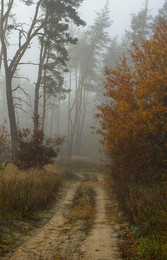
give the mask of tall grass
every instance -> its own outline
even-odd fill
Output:
[[[27,171],[20,171],[17,167],[12,164],[8,164],[4,172],[0,171],[0,220],[13,217],[14,216],[18,216],[23,217],[38,208],[45,205],[55,197],[55,194],[58,189],[60,185],[60,178],[59,173],[54,166],[49,166],[42,170],[34,169]]]

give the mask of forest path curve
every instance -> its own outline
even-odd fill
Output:
[[[118,244],[118,234],[114,230],[114,226],[117,224],[109,220],[106,215],[106,206],[111,203],[107,194],[105,185],[103,185],[104,181],[103,175],[89,172],[91,173],[85,173],[91,176],[87,184],[92,186],[96,193],[96,214],[93,227],[87,235],[80,229],[79,224],[74,227],[70,227],[67,220],[69,215],[71,206],[77,189],[82,182],[72,182],[66,192],[65,196],[59,201],[56,213],[53,217],[34,237],[29,239],[21,246],[19,248],[16,253],[11,256],[4,257],[4,259],[17,260],[78,260],[82,259],[89,260],[113,260],[120,259]]]

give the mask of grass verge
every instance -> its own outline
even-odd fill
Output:
[[[42,170],[33,169],[29,171],[19,171],[14,165],[10,164],[6,168],[4,172],[0,172],[0,256],[3,256],[13,249],[21,241],[23,236],[40,226],[48,220],[53,214],[49,208],[52,202],[56,199],[58,191],[62,183],[62,177],[64,173],[59,169],[58,170],[55,166],[49,165]]]

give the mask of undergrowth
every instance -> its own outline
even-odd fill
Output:
[[[157,188],[157,184],[155,183],[151,185],[145,184],[140,185],[137,183],[132,185],[130,183],[125,186],[125,183],[116,186],[112,180],[110,183],[110,187],[113,192],[114,193],[118,203],[119,210],[121,213],[120,221],[121,231],[120,241],[119,245],[121,250],[123,259],[143,259],[154,260],[152,259],[160,260],[167,259],[167,213],[166,209],[167,207],[166,198],[162,196],[164,188],[162,187]]]
[[[49,211],[49,206],[53,200],[54,201],[57,196],[57,192],[62,184],[62,176],[64,176],[63,170],[59,169],[52,165],[49,165],[42,169],[32,169],[28,171],[18,170],[18,168],[12,164],[8,164],[5,170],[0,170],[0,256],[3,256],[11,250],[17,244],[21,237],[25,235],[42,223],[54,214]]]
[[[0,221],[13,218],[17,216],[24,217],[36,209],[47,204],[51,200],[55,197],[55,194],[58,189],[60,185],[60,178],[58,175],[57,171],[54,166],[49,166],[42,170],[34,169],[27,171],[20,171],[17,167],[12,164],[8,164],[6,168],[2,175],[0,172]]]

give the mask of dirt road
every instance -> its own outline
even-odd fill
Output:
[[[117,234],[113,228],[116,223],[109,221],[106,215],[106,205],[110,203],[110,201],[105,190],[105,186],[102,184],[103,176],[97,175],[93,179],[87,183],[95,190],[96,198],[96,212],[93,226],[88,234],[83,231],[80,227],[80,222],[74,225],[72,225],[67,221],[74,198],[77,189],[82,182],[82,180],[71,183],[63,197],[59,202],[55,210],[56,211],[54,217],[41,229],[18,248],[17,252],[10,256],[4,257],[4,259],[21,260],[31,259],[34,260],[40,259],[44,260],[48,259],[49,260],[77,260],[81,259],[90,260],[109,260],[120,259],[118,247],[117,245],[118,241]],[[93,172],[91,176],[95,176]]]

